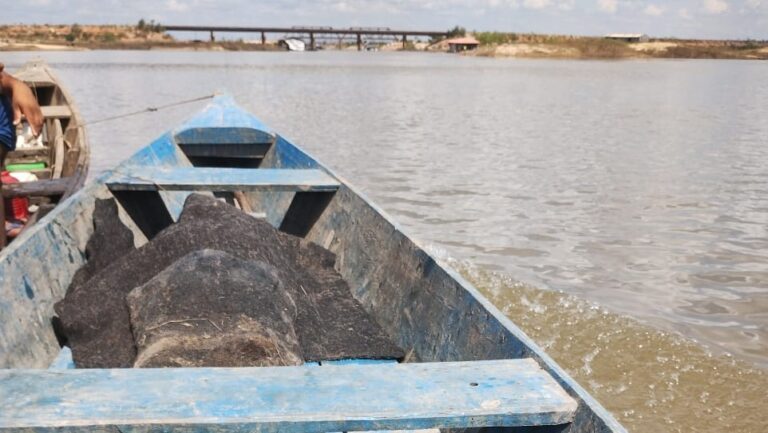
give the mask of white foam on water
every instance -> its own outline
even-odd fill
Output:
[[[768,374],[763,370],[727,355],[714,355],[699,344],[674,333],[659,330],[628,317],[611,312],[599,305],[562,292],[543,289],[521,283],[508,275],[479,268],[468,261],[454,259],[438,247],[429,246],[428,250],[442,262],[456,270],[471,282],[542,347],[631,431],[720,433],[725,430],[737,432],[765,432],[764,414],[768,403]]]

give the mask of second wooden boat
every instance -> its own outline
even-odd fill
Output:
[[[87,177],[90,158],[90,153],[82,118],[72,98],[50,67],[43,60],[27,62],[22,68],[13,73],[14,77],[24,82],[31,88],[39,103],[44,117],[44,124],[40,139],[25,147],[17,146],[17,150],[7,153],[3,170],[9,171],[11,175],[24,176],[35,180],[3,185],[3,194],[4,198],[27,197],[33,211],[25,222],[27,228],[51,210],[61,201],[73,194],[82,187]]]

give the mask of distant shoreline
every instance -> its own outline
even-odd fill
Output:
[[[682,59],[723,59],[768,60],[768,41],[723,41],[660,39],[653,39],[643,42],[623,42],[594,37],[486,32],[473,34],[481,42],[477,49],[465,51],[459,55],[497,58],[580,59],[588,60],[669,58]],[[212,41],[179,41],[163,31],[159,25],[144,28],[122,25],[80,26],[76,25],[10,25],[0,26],[0,51],[71,51],[94,50],[162,50],[185,51],[282,51],[275,41],[268,41],[263,44],[258,41],[228,40]],[[401,42],[394,42],[377,47],[379,51],[410,51],[441,52],[448,51],[444,42],[409,42],[404,50]],[[340,46],[328,44],[324,49],[335,50],[356,50],[354,44],[345,43]]]
[[[669,40],[657,40],[649,42],[626,43],[613,47],[605,47],[601,44],[596,43],[562,44],[528,44],[524,43],[483,46],[468,55],[498,58],[512,57],[566,59],[602,60],[611,59],[708,59],[741,60],[768,60],[768,45],[752,48],[735,48],[727,46],[715,46],[700,42],[681,42]]]
[[[157,43],[108,43],[86,44],[60,44],[48,42],[25,42],[21,43],[0,43],[0,52],[29,51],[86,51],[109,50],[144,51],[164,50],[173,51],[283,51],[275,45],[271,44],[265,46],[255,45],[247,45],[235,42],[225,42],[210,44],[203,44],[187,42]]]

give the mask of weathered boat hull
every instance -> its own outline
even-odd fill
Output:
[[[228,97],[218,97],[209,107],[176,130],[164,135],[115,169],[104,174],[53,211],[0,255],[0,367],[14,369],[47,368],[61,351],[50,324],[54,303],[62,299],[75,271],[85,263],[84,246],[92,231],[92,214],[95,199],[118,196],[123,220],[134,232],[139,244],[175,219],[188,192],[175,190],[168,179],[153,197],[151,190],[132,195],[115,186],[132,176],[140,180],[146,167],[228,166],[285,169],[318,169],[339,181],[338,190],[331,193],[257,189],[243,192],[254,213],[263,214],[271,224],[321,245],[338,255],[336,266],[360,302],[399,346],[412,353],[412,360],[423,362],[476,361],[530,358],[551,375],[578,405],[570,424],[538,427],[535,431],[597,432],[625,432],[614,418],[514,324],[458,274],[444,266],[407,236],[395,222],[354,188],[289,141],[273,133],[258,120],[237,107]],[[155,205],[164,209],[149,209]]]
[[[50,67],[43,60],[28,62],[13,75],[28,85],[37,99],[44,117],[41,139],[43,146],[28,148],[19,148],[8,153],[5,160],[6,167],[12,164],[30,164],[41,163],[45,166],[36,168],[29,171],[40,180],[36,181],[4,185],[2,194],[6,197],[28,196],[31,203],[37,205],[39,210],[31,215],[25,229],[31,225],[61,201],[72,195],[82,187],[87,178],[90,160],[90,153],[83,120],[71,96]]]

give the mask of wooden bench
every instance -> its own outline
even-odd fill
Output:
[[[9,198],[23,196],[61,196],[66,192],[70,185],[72,178],[66,178],[50,179],[27,182],[22,182],[2,185],[2,197]]]
[[[49,106],[40,106],[43,115],[45,119],[52,118],[68,118],[72,117],[72,112],[70,107],[65,105],[53,105]]]
[[[75,432],[103,432],[114,426],[117,431],[161,431],[167,433],[197,431],[230,432],[268,432],[303,433],[341,431],[399,430],[509,426],[561,425],[572,422],[577,403],[532,359],[469,362],[244,368],[210,368],[39,370],[0,370],[0,429],[4,432],[20,431],[52,432],[58,429]]]
[[[275,191],[320,192],[331,192],[339,189],[339,182],[322,170],[314,169],[291,170],[285,169],[254,169],[183,167],[166,168],[162,167],[137,167],[133,172],[129,167],[111,177],[106,183],[110,190],[115,191],[209,191],[224,192],[264,190]]]

